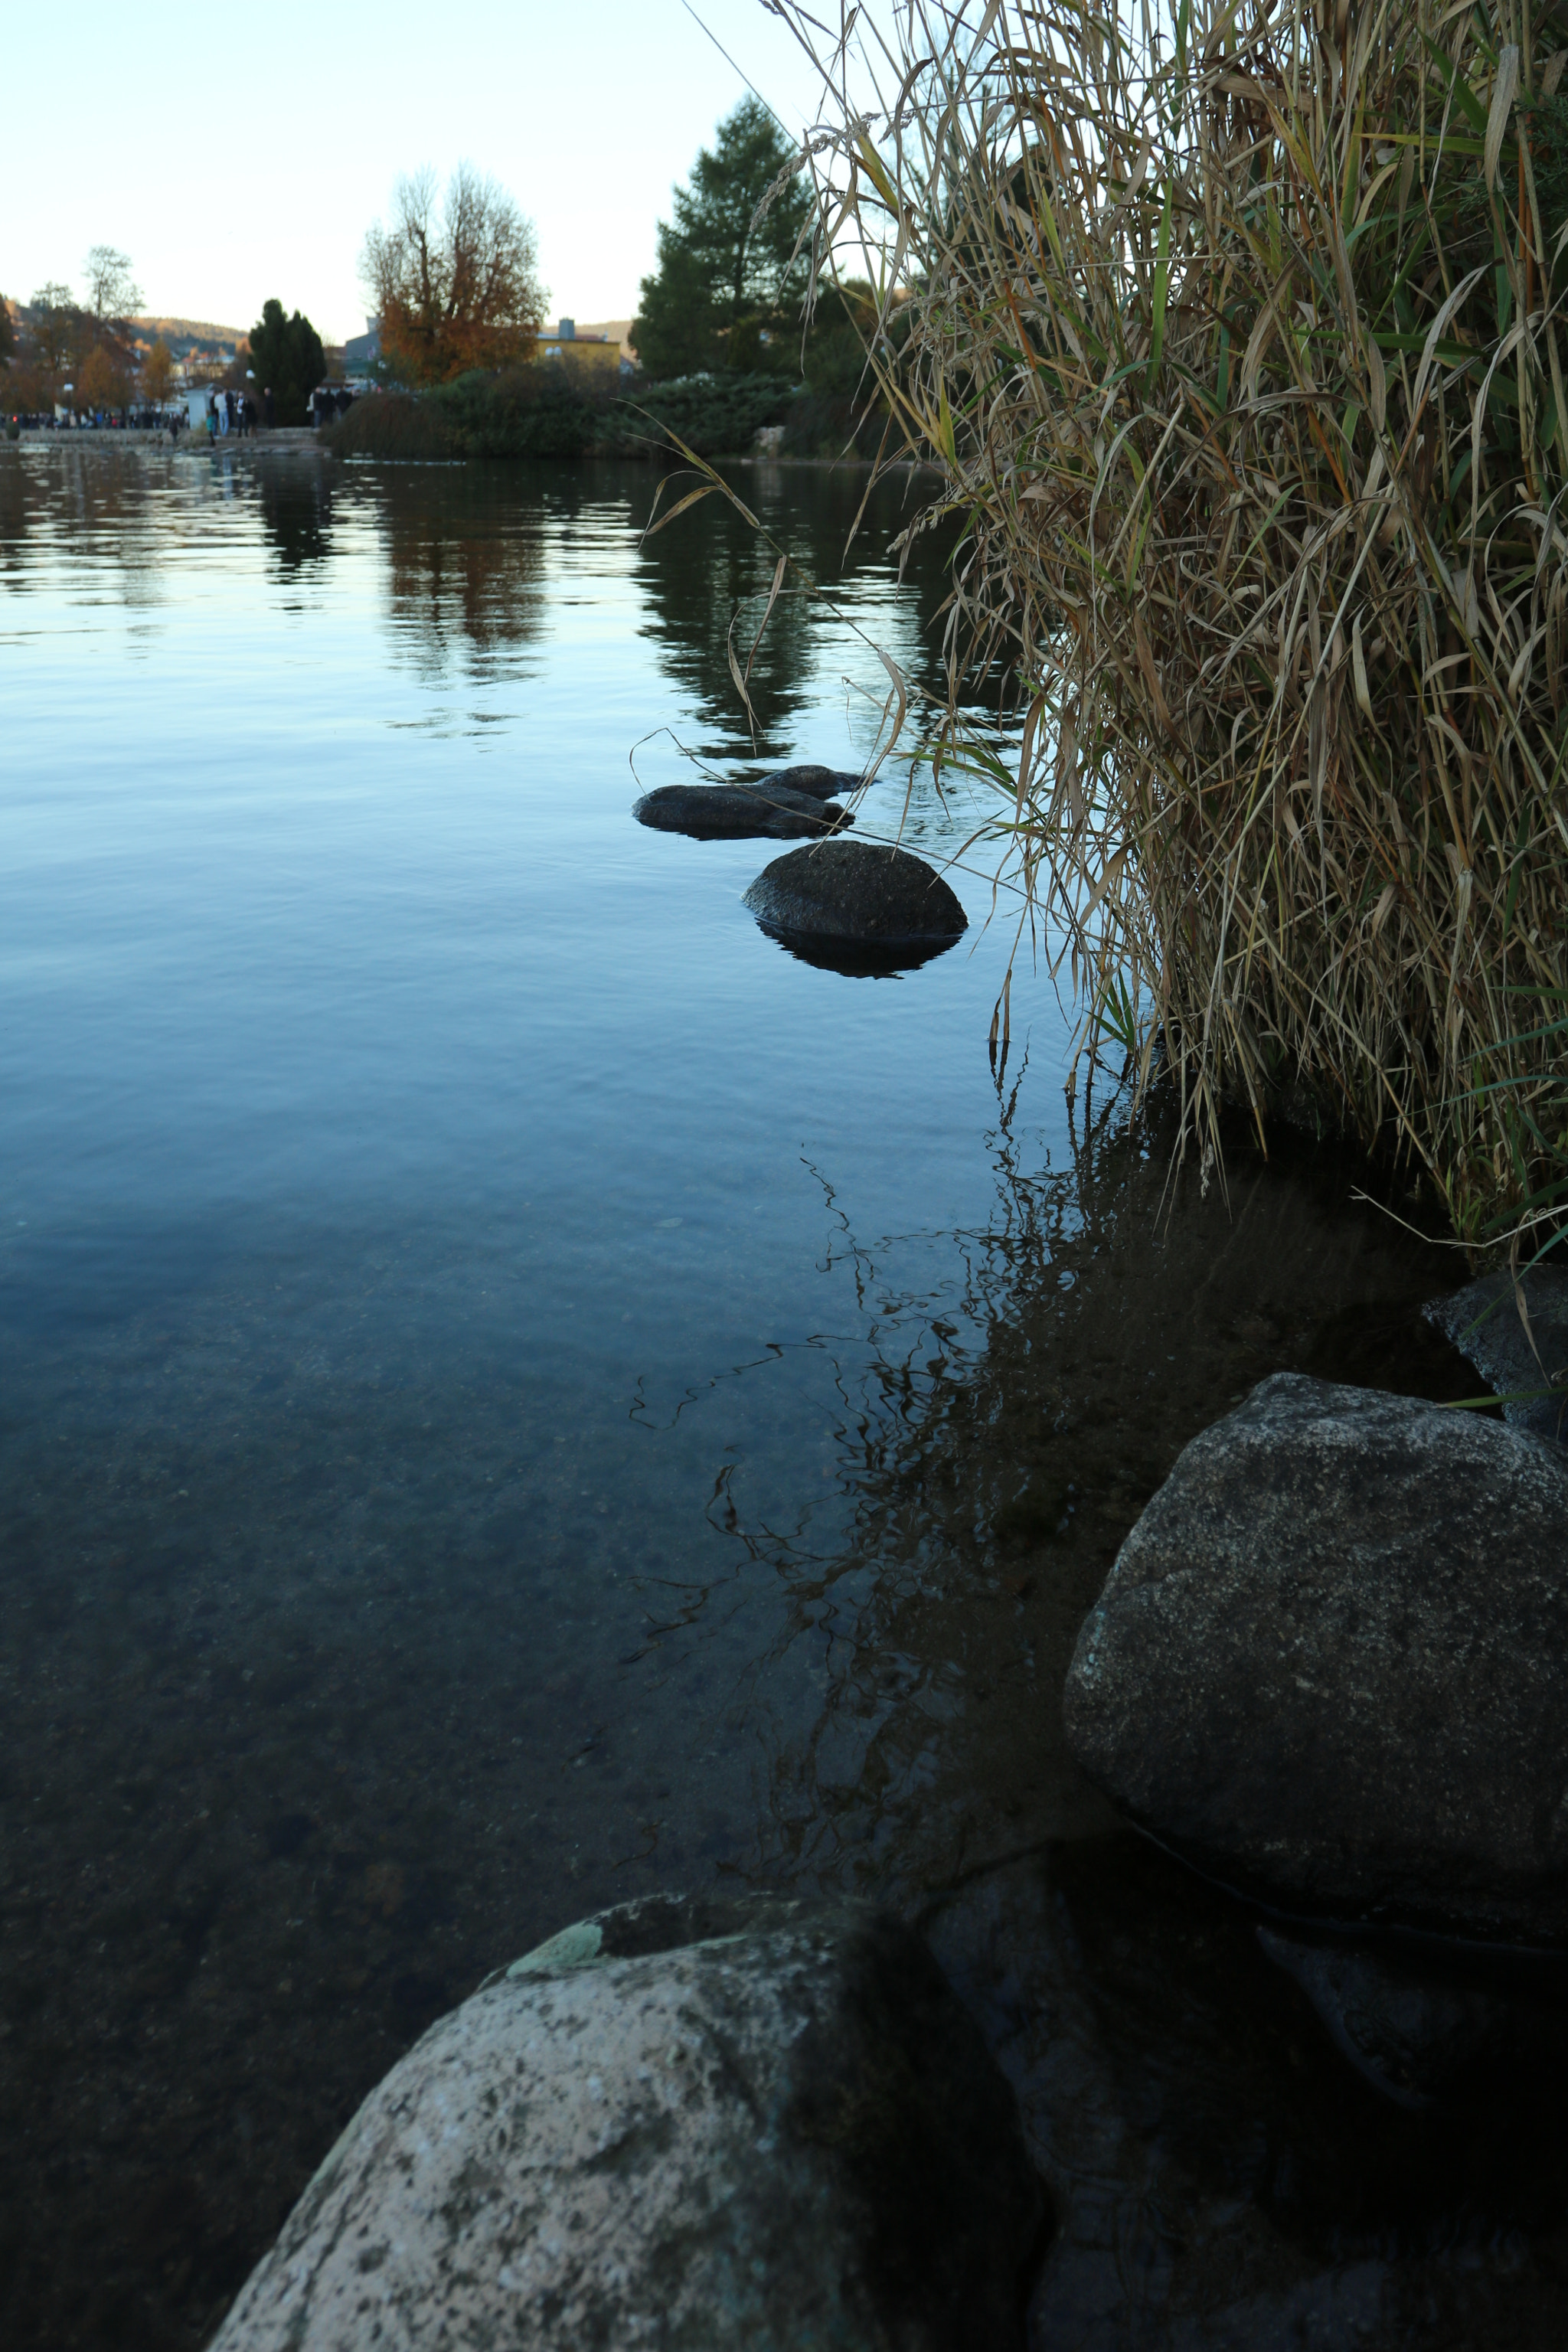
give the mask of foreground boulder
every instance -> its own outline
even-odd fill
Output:
[[[1026,2160],[1013,2095],[925,1946],[913,1931],[868,1906],[756,1898],[632,1903],[567,1929],[437,2024],[368,2097],[313,2180],[216,2336],[212,2352],[411,2352],[425,2347],[610,2352],[641,2346],[732,2352],[984,2352],[1020,2342],[1021,2273],[1039,2234],[1042,2195]]]
[[[1064,1696],[1067,1737],[1083,1769],[1146,1831],[1206,1873],[1293,1913],[1538,1947],[1568,1946],[1568,1460],[1531,1436],[1489,1420],[1404,1398],[1280,1373],[1190,1444],[1128,1538],[1078,1641]]]
[[[700,839],[818,836],[852,824],[854,819],[838,803],[804,792],[788,790],[771,779],[755,785],[672,785],[658,788],[636,802],[632,814],[643,825]]]
[[[785,934],[853,940],[888,949],[950,940],[967,929],[967,917],[949,885],[928,862],[900,848],[864,842],[835,841],[789,853],[770,864],[744,894],[744,903],[768,928]]]
[[[1531,1326],[1528,1334],[1518,1307],[1513,1278],[1506,1272],[1483,1276],[1453,1294],[1429,1303],[1423,1314],[1477,1369],[1483,1381],[1503,1399],[1502,1412],[1508,1423],[1557,1442],[1568,1437],[1568,1270],[1544,1265],[1531,1269],[1520,1277]],[[1555,1387],[1559,1394],[1542,1393]]]

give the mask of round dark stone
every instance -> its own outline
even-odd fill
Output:
[[[1279,1372],[1188,1445],[1130,1534],[1078,1641],[1064,1695],[1067,1743],[1081,1767],[1140,1826],[1207,1874],[1298,1917],[1563,1953],[1568,1946],[1568,1464],[1562,1447],[1497,1422],[1415,1399]]]
[[[948,884],[927,861],[897,847],[860,842],[831,841],[791,852],[771,863],[746,891],[743,903],[770,929],[784,934],[852,940],[887,947],[956,938],[968,928],[963,909]]]
[[[803,792],[789,791],[771,779],[753,785],[673,785],[658,788],[636,803],[633,814],[645,826],[701,839],[741,838],[794,838],[819,836],[854,821],[839,804]]]
[[[864,782],[861,776],[854,772],[835,771],[819,764],[800,763],[774,772],[763,778],[756,789],[776,790],[805,794],[819,800],[826,800],[858,791]]]

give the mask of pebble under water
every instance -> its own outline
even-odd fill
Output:
[[[1029,2305],[1030,2342],[1075,2348],[1556,2345],[1568,2260],[1560,2077],[1536,2065],[1451,2113],[1407,2113],[1352,2073],[1240,1907],[1121,1828],[1064,1755],[1058,1695],[1078,1626],[1126,1531],[1186,1440],[1279,1368],[1453,1399],[1477,1380],[1416,1314],[1463,1266],[1351,1190],[1365,1177],[1331,1146],[1287,1139],[1266,1166],[1238,1135],[1224,1188],[1172,1167],[1160,1118],[1134,1130],[1110,1080],[1065,1100],[1067,1027],[1045,972],[1018,971],[1010,1060],[994,1074],[986,1037],[1009,947],[982,871],[953,872],[971,932],[919,970],[854,976],[788,954],[740,905],[775,845],[660,835],[630,822],[640,791],[805,759],[857,766],[887,686],[856,625],[926,676],[943,577],[931,541],[900,582],[884,552],[907,494],[890,484],[842,560],[863,482],[752,471],[745,497],[838,593],[839,613],[781,604],[752,675],[762,740],[739,725],[725,645],[737,602],[765,597],[773,558],[716,499],[643,545],[651,470],[335,467],[312,454],[164,455],[92,446],[0,449],[0,645],[9,722],[0,850],[0,2336],[16,2347],[199,2347],[359,2099],[432,2020],[491,1970],[591,1909],[665,1886],[863,1890],[919,1918],[1015,2084],[1058,2222]],[[984,806],[885,770],[856,828],[951,856]]]

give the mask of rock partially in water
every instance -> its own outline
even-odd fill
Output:
[[[647,827],[700,839],[791,838],[823,835],[853,824],[853,818],[838,803],[805,792],[785,789],[768,780],[755,785],[670,785],[656,789],[635,803],[633,815]]]
[[[744,894],[744,904],[771,929],[786,936],[846,940],[886,950],[950,941],[967,929],[967,917],[949,885],[928,862],[899,847],[862,842],[833,842],[790,853],[769,865]]]
[[[1445,1975],[1419,1971],[1368,1947],[1306,1942],[1271,1927],[1259,1927],[1258,1938],[1266,1954],[1300,1986],[1341,2052],[1363,2076],[1386,2095],[1415,2110],[1473,2102],[1499,2087],[1500,2078],[1517,2072],[1527,2050],[1542,2051],[1550,2040],[1560,2061],[1563,2037],[1555,2019],[1532,2011],[1500,1991],[1464,1980],[1457,1969]]]
[[[1496,1422],[1393,1395],[1279,1373],[1190,1444],[1127,1538],[1078,1641],[1064,1695],[1067,1738],[1081,1766],[1140,1826],[1207,1874],[1293,1913],[1550,1948],[1568,1946],[1568,1461],[1536,1439]]]
[[[1423,1311],[1429,1321],[1476,1367],[1485,1383],[1505,1400],[1501,1409],[1506,1422],[1557,1442],[1568,1437],[1568,1270],[1542,1265],[1521,1276],[1530,1324],[1529,1335],[1519,1312],[1512,1278],[1507,1272],[1482,1276],[1455,1293],[1429,1303]],[[1540,1393],[1551,1387],[1562,1391],[1556,1396]]]
[[[1014,2095],[924,1944],[912,1930],[868,1906],[755,1898],[632,1903],[567,1929],[437,2023],[365,2100],[235,2305],[212,2352],[333,2352],[373,2342],[384,2352],[503,2343],[520,2352],[610,2352],[641,2345],[728,2352],[956,2352],[1020,2343],[1023,2271],[1038,2240],[1044,2199],[1026,2155]]]
[[[858,792],[865,780],[858,773],[832,770],[819,764],[801,763],[773,772],[763,779],[755,789],[779,790],[802,793],[822,801]]]

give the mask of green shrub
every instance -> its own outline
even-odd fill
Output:
[[[409,460],[476,457],[563,461],[595,454],[649,457],[675,453],[667,426],[701,456],[738,456],[750,450],[759,426],[784,421],[795,394],[772,376],[715,374],[613,394],[586,385],[562,368],[546,364],[492,373],[477,371],[420,394],[385,390],[366,394],[322,434],[323,443],[340,456]]]
[[[742,456],[751,450],[759,428],[786,421],[795,397],[792,386],[771,374],[718,373],[691,376],[632,390],[608,422],[600,447],[652,455],[670,445],[663,430],[666,426],[700,457]]]

